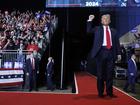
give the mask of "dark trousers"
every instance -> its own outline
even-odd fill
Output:
[[[133,93],[135,93],[135,81],[136,77],[134,76],[128,76],[124,89],[124,90],[128,91],[127,90],[130,85],[131,91]]]
[[[103,95],[104,89],[104,81],[106,81],[106,89],[107,95],[112,95],[113,93],[113,86],[112,88],[113,82],[113,66],[114,68],[113,54],[112,49],[109,49],[109,50],[103,47],[102,47],[95,59],[96,60],[97,72],[97,84],[98,94],[99,96]]]
[[[50,76],[47,75],[46,79],[48,80],[46,81],[47,83],[46,82],[47,89],[51,89],[50,90],[54,88],[53,82],[52,79],[52,74],[48,75]]]
[[[29,79],[29,91],[36,90],[37,92],[37,77],[35,72],[32,72],[29,77],[30,81]]]

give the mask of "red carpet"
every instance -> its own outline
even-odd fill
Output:
[[[78,89],[79,94],[58,94],[40,93],[28,93],[18,92],[20,93],[12,92],[0,92],[0,105],[140,105],[140,102],[137,101],[123,93],[115,89],[114,90],[114,94],[118,97],[114,98],[98,98],[97,94],[96,85],[96,78],[95,78],[89,74],[85,72],[79,72],[81,73],[76,73],[76,77]]]

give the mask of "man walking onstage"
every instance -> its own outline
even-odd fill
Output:
[[[119,40],[117,37],[116,31],[108,25],[111,23],[110,14],[103,14],[101,17],[101,26],[93,27],[92,26],[92,20],[94,20],[95,16],[93,15],[89,15],[89,19],[87,21],[87,33],[93,34],[94,36],[93,46],[91,50],[91,59],[95,59],[97,68],[97,84],[98,96],[100,97],[104,97],[104,93],[103,95],[104,89],[104,81],[106,81],[106,90],[107,96],[111,97],[115,96],[113,94],[113,72],[115,61],[117,58],[117,56],[119,61],[121,59],[121,55]]]

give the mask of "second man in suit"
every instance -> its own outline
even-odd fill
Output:
[[[131,91],[132,93],[136,93],[135,90],[135,84],[137,73],[137,66],[135,61],[136,57],[134,54],[132,54],[130,59],[128,61],[128,66],[127,75],[127,79],[124,89],[124,91],[128,91],[128,87],[131,86]]]
[[[52,76],[53,78],[54,68],[54,61],[52,57],[50,57],[49,56],[48,61],[46,68],[46,82],[47,90],[49,90],[53,91],[55,88],[54,84],[53,83]]]

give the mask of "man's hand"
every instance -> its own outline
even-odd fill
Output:
[[[130,73],[131,76],[134,76],[134,73]]]
[[[29,76],[29,73],[26,73],[27,76]]]
[[[89,19],[86,21],[91,21],[96,17],[93,15],[89,15]]]
[[[118,55],[117,58],[118,61],[122,60],[121,59],[121,55]]]

